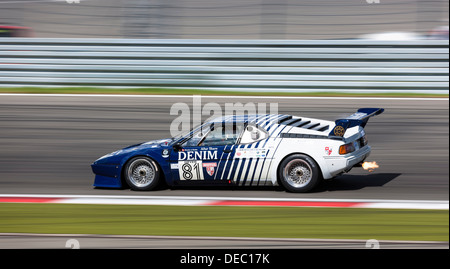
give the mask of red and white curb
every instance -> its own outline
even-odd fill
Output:
[[[96,204],[119,205],[159,205],[182,206],[260,206],[283,207],[320,207],[355,208],[370,208],[393,209],[424,209],[449,210],[449,201],[417,200],[380,200],[358,199],[305,199],[273,198],[246,198],[224,197],[200,197],[178,196],[121,196],[77,195],[37,195],[15,194],[0,194],[0,203],[36,203],[71,204]]]

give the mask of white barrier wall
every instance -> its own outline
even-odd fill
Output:
[[[5,87],[30,86],[50,87],[61,86],[87,86],[120,88],[131,87],[143,87],[209,89],[218,89],[250,91],[343,92],[404,92],[449,93],[449,42],[434,40],[402,41],[338,40],[304,40],[300,41],[278,40],[168,40],[142,39],[50,39],[28,38],[0,38],[0,86]]]

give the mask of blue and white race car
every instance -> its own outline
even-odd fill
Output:
[[[152,190],[163,180],[170,186],[190,184],[203,185],[219,184],[241,186],[273,186],[280,185],[290,192],[309,192],[322,180],[330,179],[361,165],[371,152],[365,133],[364,128],[370,117],[381,114],[385,109],[379,108],[362,108],[348,118],[331,121],[287,115],[261,115],[225,116],[204,123],[186,134],[168,139],[153,141],[130,146],[101,157],[92,164],[92,170],[96,174],[94,187],[119,188],[127,185],[133,190]]]

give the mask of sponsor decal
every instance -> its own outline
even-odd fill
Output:
[[[205,167],[208,174],[212,176],[215,172],[215,168],[217,165],[217,163],[207,163],[203,164],[203,161],[210,161],[218,159],[218,148],[210,147],[202,147],[199,149],[193,149],[187,148],[182,151],[178,151],[178,168],[179,172],[180,180],[204,180],[203,167]]]
[[[267,155],[268,151],[267,149],[249,148],[239,148],[241,149],[236,149],[236,158],[265,158]]]
[[[162,152],[162,157],[165,158],[169,157],[169,153],[170,153],[168,149],[164,149]]]
[[[177,163],[173,163],[170,165],[171,169],[179,169],[179,164]]]
[[[362,118],[366,116],[368,114],[361,112],[357,112],[353,114],[350,116],[346,118],[349,119],[357,119],[357,120]]]
[[[342,137],[344,135],[345,131],[345,129],[341,126],[336,126],[334,129],[334,135],[337,136]]]
[[[215,167],[217,167],[217,163],[203,163],[203,167],[205,167],[208,175],[213,176],[215,171]]]
[[[327,155],[331,155],[332,151],[332,147],[325,147],[325,152]]]
[[[201,151],[192,150],[188,151],[187,150],[185,151],[179,151],[178,154],[178,159],[179,161],[190,160],[213,160],[218,159],[217,154],[217,150],[215,151],[206,150],[208,151],[199,150]]]

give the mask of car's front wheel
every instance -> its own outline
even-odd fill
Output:
[[[143,156],[139,156],[131,159],[127,163],[124,170],[124,174],[125,180],[132,190],[145,191],[152,190],[158,185],[160,176],[160,171],[156,163],[152,159]]]
[[[296,154],[289,156],[280,163],[278,174],[281,185],[291,192],[307,192],[313,189],[320,181],[321,175],[320,170],[318,166],[314,160],[310,157],[302,154]]]

